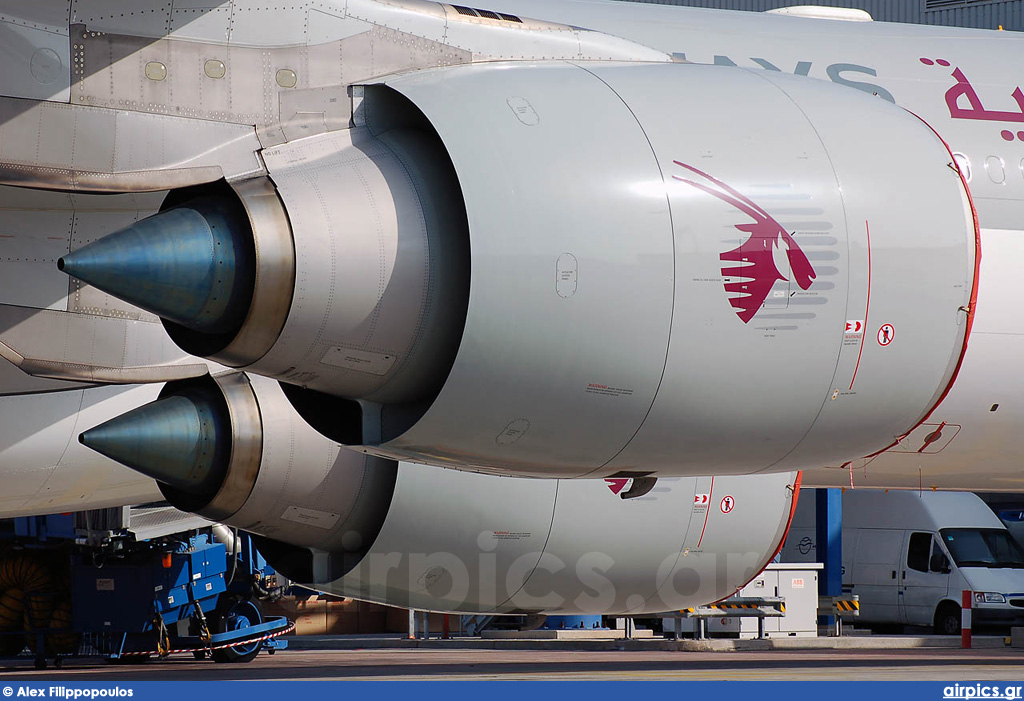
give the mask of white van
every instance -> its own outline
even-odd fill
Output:
[[[962,590],[974,591],[972,620],[974,627],[989,625],[1024,625],[1024,553],[989,507],[973,493],[859,490],[845,490],[842,500],[843,591],[859,595],[860,613],[859,623],[874,627],[907,625],[932,626],[937,633],[957,635],[960,631]],[[803,562],[815,560],[815,490],[801,491],[796,514],[782,553],[783,562]]]

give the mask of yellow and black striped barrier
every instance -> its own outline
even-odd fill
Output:
[[[859,616],[860,610],[859,595],[844,594],[839,596],[831,597],[820,597],[819,604],[818,614],[822,616]]]
[[[695,614],[698,610],[703,611],[708,609],[721,610],[750,609],[760,609],[762,606],[769,605],[785,614],[785,604],[783,601],[767,603],[721,603],[711,604],[697,608],[693,607],[681,610],[681,613]]]
[[[695,639],[706,639],[706,620],[710,618],[739,617],[753,617],[757,619],[758,629],[757,639],[762,639],[766,638],[764,619],[770,617],[782,617],[785,613],[785,601],[783,597],[741,597],[737,596],[705,606],[695,607],[680,610],[676,616],[696,619]]]
[[[854,612],[856,616],[860,609],[859,600],[855,599],[841,599],[833,601],[833,604],[837,611],[842,612]]]
[[[785,613],[785,601],[783,597],[733,597],[711,604],[679,610],[679,615],[686,617],[700,618],[702,617],[749,616],[769,617],[780,616]]]

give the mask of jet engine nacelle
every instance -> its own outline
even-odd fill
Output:
[[[346,596],[419,609],[490,613],[637,613],[675,610],[716,600],[733,593],[762,569],[781,545],[797,497],[796,473],[737,477],[662,478],[645,495],[627,499],[630,480],[537,480],[468,473],[371,457],[343,448],[315,432],[301,420],[272,381],[234,373],[218,377],[169,383],[157,401],[84,433],[81,441],[157,479],[166,498],[175,506],[263,536],[259,547],[277,569],[294,580]]]
[[[624,500],[615,494],[627,480],[539,480],[468,473],[402,462],[390,512],[371,550],[348,574],[327,586],[343,596],[402,605],[415,609],[507,613],[647,613],[675,610],[718,600],[738,591],[768,564],[784,538],[795,499],[796,473],[735,477],[696,477],[662,478],[647,496]],[[334,555],[313,552],[312,561],[329,563]]]
[[[923,421],[952,383],[967,342],[976,282],[977,230],[966,186],[942,139],[913,114],[859,91],[795,76],[717,66],[496,63],[406,73],[353,89],[355,128],[277,146],[262,153],[294,245],[294,281],[286,320],[259,311],[261,232],[282,232],[258,221],[228,229],[255,239],[255,258],[241,249],[235,260],[256,260],[257,271],[235,276],[235,287],[255,278],[249,313],[232,324],[212,324],[225,306],[216,274],[191,330],[236,328],[239,337],[263,339],[248,348],[225,337],[221,353],[186,344],[184,349],[290,383],[289,400],[323,434],[381,456],[507,474],[566,476],[737,474],[835,464],[882,450]],[[213,237],[192,213],[177,217],[214,251],[219,221],[198,201]],[[262,296],[273,307],[280,295]]]
[[[967,341],[976,277],[978,234],[967,188],[947,147],[925,122],[883,100],[838,86],[776,73],[694,65],[629,66],[485,65],[396,77],[366,91],[368,123],[372,125],[374,90],[399,92],[427,117],[451,157],[466,204],[472,258],[468,312],[460,350],[440,394],[416,425],[378,446],[381,454],[494,471],[536,475],[695,474],[747,473],[831,464],[884,449],[924,420],[953,381]]]

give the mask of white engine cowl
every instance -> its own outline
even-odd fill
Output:
[[[363,444],[381,455],[505,474],[584,476],[751,473],[835,464],[884,449],[923,421],[952,383],[966,346],[976,285],[977,231],[967,189],[945,144],[923,121],[898,107],[858,91],[795,76],[714,66],[519,64],[464,67],[389,78],[365,90],[369,126],[377,93],[399,92],[428,118],[452,159],[466,203],[472,260],[468,313],[462,343],[443,389],[424,416],[400,436]]]
[[[391,510],[372,548],[350,573],[337,581],[315,585],[342,595],[417,609],[486,613],[654,613],[710,603],[735,593],[765,567],[782,543],[795,500],[793,473],[758,476],[662,478],[651,492],[640,498],[621,499],[619,490],[627,480],[542,480],[480,475],[401,462]]]

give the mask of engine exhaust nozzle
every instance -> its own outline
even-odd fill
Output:
[[[247,374],[240,372],[229,373],[166,383],[158,399],[82,433],[78,439],[84,445],[157,481],[165,498],[178,509],[195,513],[214,521],[223,521],[237,512],[246,501],[260,472],[263,452],[263,425],[259,404]]]
[[[255,250],[247,217],[241,207],[225,198],[204,196],[146,218],[70,253],[57,261],[60,270],[110,294],[190,330],[206,334],[231,334],[241,326],[251,305],[255,276]]]
[[[199,393],[188,396],[170,396],[140,407],[81,434],[78,439],[84,445],[157,481],[185,493],[198,496],[215,492],[223,480],[231,451],[231,432],[227,413],[214,398]]]

